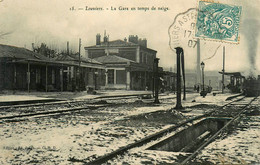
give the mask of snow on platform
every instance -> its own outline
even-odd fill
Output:
[[[1,96],[0,97],[0,102],[8,102],[23,101],[38,100],[47,100],[51,98],[37,97],[39,96],[29,95],[3,95]]]

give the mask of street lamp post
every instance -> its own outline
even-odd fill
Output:
[[[204,73],[205,63],[203,62],[201,62],[202,74],[202,90],[201,94],[203,97],[204,99],[206,94],[206,92],[205,94],[204,81]]]

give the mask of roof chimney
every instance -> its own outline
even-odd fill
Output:
[[[108,36],[106,36],[106,29],[104,32],[104,41],[105,43],[108,42]]]
[[[101,35],[98,33],[96,36],[96,45],[101,45]]]
[[[34,43],[32,43],[32,50],[34,53],[35,50]]]
[[[125,36],[124,41],[127,42],[127,38]]]
[[[147,47],[147,41],[144,37],[144,39],[139,39],[138,44],[144,47]]]
[[[137,44],[138,44],[138,36],[136,35],[137,36],[131,35],[129,35],[129,40],[128,38],[129,42],[131,42]]]
[[[67,55],[71,54],[69,52],[69,41],[67,41]]]

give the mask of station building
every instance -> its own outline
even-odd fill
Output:
[[[105,80],[105,84],[104,88],[109,89],[116,89],[139,90],[152,89],[153,75],[153,66],[157,51],[154,50],[147,47],[147,39],[138,39],[138,36],[130,35],[128,39],[120,40],[109,41],[107,36],[104,36],[103,42],[101,42],[101,35],[97,33],[96,38],[96,45],[85,47],[86,58],[93,59],[104,64],[106,68]]]
[[[105,68],[103,64],[93,60],[81,59],[71,56],[62,56],[56,59],[52,59],[45,57],[45,56],[27,49],[13,46],[5,45],[0,44],[0,90],[28,90],[28,93],[30,90],[41,91],[74,91],[78,89],[83,89],[89,86],[97,88],[105,84],[101,83],[104,82],[105,74]]]

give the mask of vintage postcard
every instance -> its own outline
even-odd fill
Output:
[[[260,46],[258,42],[260,38],[260,5],[259,0],[92,0],[0,0],[0,164],[6,165],[35,164],[90,164],[146,165],[161,164],[260,164]]]

